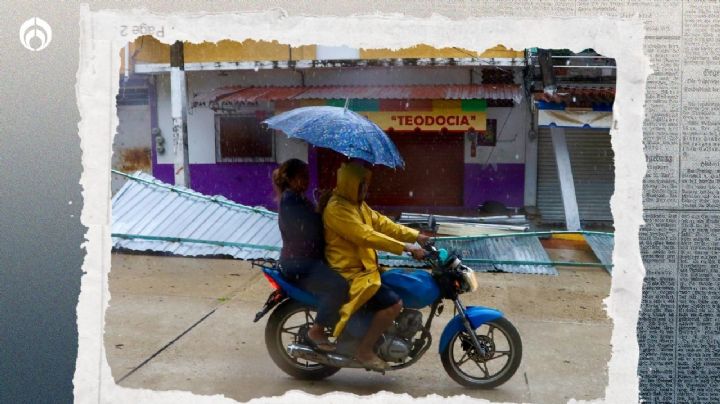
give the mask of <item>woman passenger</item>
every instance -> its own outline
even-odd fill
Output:
[[[336,348],[329,340],[325,329],[334,327],[339,318],[339,308],[346,302],[348,295],[348,282],[340,275],[328,267],[324,261],[324,244],[323,224],[321,216],[305,195],[309,184],[309,172],[307,164],[298,159],[289,159],[273,172],[273,183],[279,203],[279,226],[283,242],[280,258],[281,272],[288,280],[316,296],[318,300],[317,317],[308,332],[309,341],[320,351],[332,351]]]

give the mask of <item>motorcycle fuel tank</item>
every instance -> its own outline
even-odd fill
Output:
[[[399,295],[403,302],[404,307],[415,309],[419,309],[430,305],[440,297],[440,291],[435,281],[429,272],[421,270],[414,270],[392,269],[382,274],[382,284],[387,285]]]

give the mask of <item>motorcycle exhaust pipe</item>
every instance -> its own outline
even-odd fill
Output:
[[[341,368],[362,368],[363,366],[353,359],[338,354],[330,353],[320,353],[308,346],[294,343],[287,346],[287,350],[289,355],[297,359],[302,359],[322,364],[323,365],[331,366]]]

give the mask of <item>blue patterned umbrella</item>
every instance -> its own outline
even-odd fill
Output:
[[[358,158],[373,164],[381,164],[392,168],[404,167],[404,162],[395,145],[380,127],[366,118],[346,108],[327,106],[314,106],[293,109],[262,121],[271,128],[284,132],[288,137],[302,139],[315,146],[328,148],[351,158]]]

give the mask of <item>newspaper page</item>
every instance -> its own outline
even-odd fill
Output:
[[[644,127],[643,131],[647,170],[643,185],[644,225],[640,233],[640,246],[646,271],[638,326],[640,398],[647,402],[717,402],[720,397],[718,350],[720,343],[717,306],[719,280],[716,268],[720,249],[718,230],[720,218],[720,140],[718,129],[720,122],[717,95],[720,91],[720,1],[630,1],[614,0],[610,1],[577,2],[577,15],[599,15],[625,17],[639,15],[646,24],[645,51],[654,69],[647,82]]]
[[[717,97],[720,92],[720,2],[716,0],[704,1],[659,1],[598,0],[590,2],[578,1],[573,4],[563,1],[554,2],[556,6],[565,10],[574,4],[576,17],[593,15],[626,18],[639,15],[646,25],[645,50],[653,70],[647,82],[643,133],[647,171],[643,185],[644,226],[640,232],[640,247],[646,271],[638,326],[640,399],[649,402],[717,402],[720,398],[720,363],[718,359],[720,344],[717,302],[719,276],[717,270],[720,253],[720,104]],[[525,6],[525,11],[547,13],[547,1],[533,7]]]
[[[641,310],[638,326],[640,395],[646,402],[716,402],[720,398],[718,348],[720,342],[717,319],[718,277],[716,269],[720,247],[718,228],[720,224],[720,139],[718,135],[719,114],[717,96],[720,89],[720,68],[717,61],[720,54],[720,1],[664,2],[628,2],[628,12],[637,12],[648,21],[645,48],[654,72],[648,79],[645,110],[644,141],[648,169],[644,184],[645,227],[640,230],[641,250],[646,271]]]

